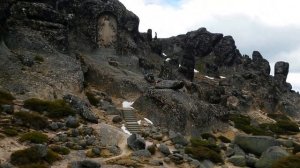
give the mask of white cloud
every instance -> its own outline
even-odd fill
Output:
[[[253,50],[257,50],[273,64],[277,61],[286,61],[290,63],[290,71],[294,73],[300,73],[300,59],[296,59],[300,54],[300,10],[298,9],[300,5],[300,1],[296,0],[120,0],[127,8],[139,16],[140,20],[140,31],[145,32],[150,28],[157,33],[159,38],[174,36],[180,34],[184,34],[189,31],[195,30],[201,27],[206,27],[209,31],[221,33],[225,35],[232,35],[236,42],[237,47],[240,49],[241,53],[251,55]],[[289,79],[293,86],[297,84],[295,80],[290,79],[296,76],[290,75]]]
[[[288,75],[287,82],[292,83],[293,85],[293,90],[300,92],[300,73],[289,73]]]

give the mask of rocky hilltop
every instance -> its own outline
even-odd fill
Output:
[[[174,37],[166,38],[153,37],[151,28],[146,33],[139,32],[139,18],[117,0],[2,0],[0,4],[0,143],[0,167],[69,167],[74,168],[89,167],[93,168],[102,167],[112,168],[133,167],[249,167],[263,168],[272,167],[300,167],[300,136],[299,131],[300,109],[300,95],[293,90],[291,84],[286,82],[289,71],[289,62],[276,62],[274,75],[270,75],[270,64],[258,51],[253,51],[252,56],[242,55],[237,48],[233,37],[211,32],[203,28]]]

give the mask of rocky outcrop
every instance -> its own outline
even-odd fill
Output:
[[[90,110],[86,102],[85,102],[81,100],[77,97],[72,95],[66,95],[65,97],[64,95],[64,100],[71,105],[71,107],[75,109],[77,113],[81,115],[81,117],[90,122],[94,123],[98,123],[98,119],[94,113]]]
[[[244,150],[254,154],[260,155],[270,147],[275,146],[279,146],[282,144],[274,138],[266,136],[258,136],[242,135],[242,134],[236,136],[234,142],[238,145]]]
[[[151,89],[137,100],[135,101],[134,106],[137,110],[141,111],[144,115],[156,124],[178,132],[190,134],[197,134],[201,128],[207,127],[217,122],[223,116],[227,114],[226,109],[219,105],[214,105],[207,103],[203,101],[199,101],[195,98],[191,97],[186,93],[169,89]]]

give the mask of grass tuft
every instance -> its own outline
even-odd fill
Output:
[[[33,128],[38,130],[45,129],[48,125],[49,124],[47,118],[37,113],[31,112],[21,112],[23,111],[14,113],[14,117],[17,119],[20,119],[23,123],[24,125],[29,126]]]
[[[278,160],[274,163],[273,162],[272,168],[299,168],[300,166],[300,156],[296,155],[291,155],[293,156],[289,156]]]
[[[66,103],[65,104],[64,100],[46,101],[38,99],[32,98],[34,99],[29,99],[25,101],[24,102],[24,107],[37,112],[41,113],[46,112],[46,115],[51,118],[60,118],[65,117],[71,115],[75,115],[75,113],[73,109]]]
[[[38,144],[47,143],[48,141],[48,136],[40,132],[35,131],[33,132],[29,132],[22,135],[19,140],[22,142],[26,141],[30,141],[29,142]]]

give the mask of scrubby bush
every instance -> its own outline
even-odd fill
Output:
[[[86,95],[89,101],[93,106],[97,106],[99,102],[99,100],[95,98],[95,97],[92,93],[88,92],[87,91]]]
[[[273,162],[272,168],[300,168],[300,156],[294,155],[290,156],[277,160],[274,164]]]
[[[44,163],[34,163],[30,164],[21,166],[18,167],[20,168],[49,168],[50,166],[48,164]]]
[[[59,154],[55,152],[50,149],[49,148],[46,156],[44,159],[44,160],[50,164],[55,163],[53,162],[58,161],[62,159]]]
[[[185,148],[185,153],[187,154],[191,154],[192,156],[193,157],[198,160],[210,160],[216,163],[223,163],[223,162],[222,158],[220,154],[208,148],[201,146],[197,146],[199,147],[189,147]]]
[[[53,151],[59,154],[64,155],[68,155],[70,152],[69,148],[61,146],[55,145],[51,145],[49,148]]]
[[[221,150],[216,144],[211,143],[206,140],[204,140],[197,138],[191,138],[190,140],[192,147],[205,147],[210,149],[214,151],[219,153]]]
[[[64,100],[46,101],[38,99],[32,98],[34,99],[29,99],[25,101],[24,102],[24,107],[30,109],[34,111],[41,112],[39,113],[47,112],[46,115],[51,118],[60,118],[75,114],[74,110],[66,103],[65,104]]]
[[[39,153],[39,152],[35,151],[38,149],[32,148],[26,148],[28,149],[20,150],[16,151],[12,153],[10,159],[11,159],[11,163],[15,165],[28,166],[34,163],[41,164],[45,163],[46,162],[50,164],[51,164],[56,161],[61,160],[61,157],[56,153],[49,149],[47,150],[47,154],[45,157],[41,157]]]
[[[40,144],[48,142],[48,136],[40,132],[35,131],[33,132],[29,132],[22,135],[19,140],[22,142],[26,141],[30,141],[32,143]]]
[[[2,132],[6,135],[9,136],[14,137],[12,136],[17,136],[18,135],[18,131],[16,129],[12,128],[4,128]]]
[[[23,123],[24,125],[32,127],[32,128],[40,130],[41,129],[45,129],[48,125],[49,124],[47,118],[37,113],[31,112],[21,112],[23,111],[14,113],[14,117],[17,119],[20,119]]]
[[[230,115],[229,119],[234,122],[236,128],[243,131],[248,134],[259,135],[271,135],[273,134],[265,130],[260,127],[256,127],[249,125],[251,124],[251,120],[250,117],[238,114],[233,114],[231,115]]]
[[[218,137],[218,139],[222,141],[224,143],[231,143],[231,140],[230,139],[226,137],[221,135],[221,136]]]
[[[15,97],[13,96],[9,93],[5,91],[1,90],[0,91],[0,105],[3,104],[12,104],[12,101],[15,100]]]

